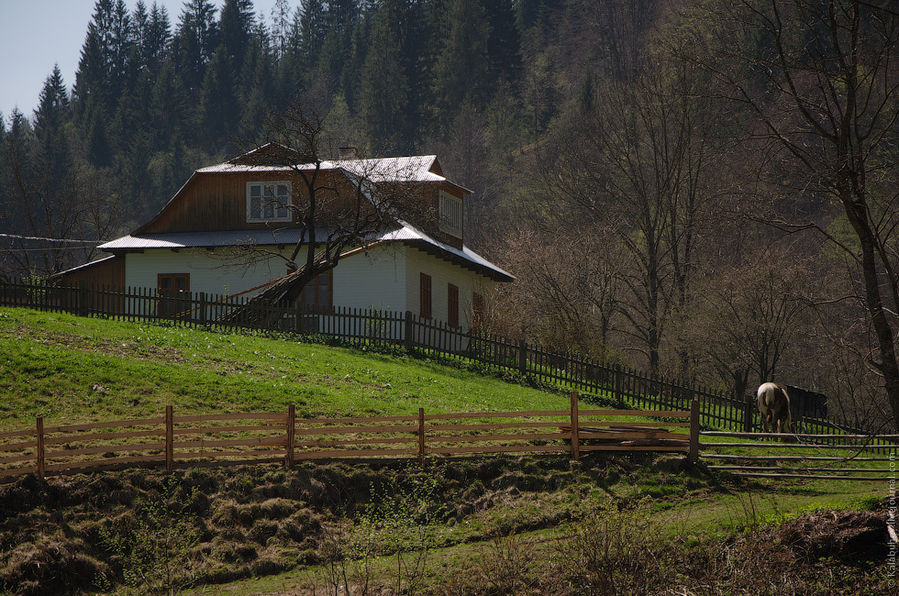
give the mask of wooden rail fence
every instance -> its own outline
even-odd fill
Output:
[[[891,478],[895,480],[899,471],[897,467],[866,467],[869,462],[895,462],[899,453],[899,435],[833,434],[786,434],[713,431],[699,431],[701,436],[716,439],[700,443],[701,454],[699,458],[707,464],[709,469],[724,471],[740,476],[775,479],[815,479],[888,482]],[[725,437],[759,440],[755,442],[726,442],[719,440]],[[760,447],[767,452],[763,456],[756,453]],[[753,449],[753,453],[742,453],[746,448]],[[783,455],[784,451],[793,452],[793,455]]]
[[[33,472],[42,477],[53,474],[147,465],[171,469],[178,466],[282,462],[288,467],[299,461],[339,458],[400,457],[416,458],[423,463],[426,457],[486,454],[567,454],[576,460],[586,451],[645,451],[680,452],[695,460],[698,454],[698,410],[665,412],[624,410],[578,409],[578,392],[570,392],[570,409],[496,412],[427,413],[420,407],[417,414],[361,417],[298,418],[293,405],[284,412],[267,412],[176,415],[172,406],[167,406],[163,416],[123,420],[49,426],[39,417],[32,429],[0,432],[0,482]],[[657,422],[614,421],[622,417],[654,418]]]
[[[700,419],[704,426],[748,433],[761,426],[754,398],[740,399],[698,384],[662,378],[615,364],[552,351],[540,345],[484,332],[454,327],[439,321],[421,318],[411,313],[336,307],[328,310],[310,310],[301,306],[249,303],[250,296],[233,297],[189,292],[169,296],[152,288],[63,287],[42,283],[23,284],[0,283],[0,306],[23,307],[128,321],[162,321],[176,325],[217,329],[252,328],[300,334],[329,336],[356,345],[395,345],[448,359],[477,363],[488,368],[515,372],[564,389],[621,400],[643,410],[687,410],[694,400],[699,401]],[[796,420],[804,431],[818,433],[861,433],[865,432],[819,417],[796,416]]]

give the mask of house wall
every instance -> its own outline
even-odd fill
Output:
[[[216,295],[229,296],[254,287],[286,274],[285,262],[277,257],[248,259],[248,254],[220,249],[214,251],[200,249],[181,249],[177,252],[169,249],[148,250],[138,253],[128,253],[125,257],[125,286],[157,289],[157,274],[190,273],[190,291],[194,293],[201,292]]]
[[[403,313],[407,309],[406,278],[406,248],[401,245],[379,245],[365,252],[360,252],[341,260],[334,271],[333,305],[364,309],[377,308]]]
[[[61,286],[74,286],[83,285],[87,287],[103,287],[121,289],[125,286],[125,266],[123,257],[114,257],[96,261],[84,267],[58,275]]]
[[[420,316],[420,274],[424,273],[431,276],[432,310],[433,319],[443,322],[448,321],[448,284],[452,283],[459,288],[459,322],[462,329],[468,329],[471,312],[472,294],[477,291],[483,295],[494,282],[469,270],[433,256],[414,248],[406,247],[406,300],[409,310]]]

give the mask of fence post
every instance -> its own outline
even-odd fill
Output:
[[[688,461],[695,464],[698,460],[699,452],[699,434],[700,418],[699,401],[695,399],[691,403],[690,418],[690,433],[689,446]]]
[[[206,292],[200,292],[199,295],[199,320],[198,318],[199,325],[204,326],[207,324],[207,316],[206,312],[207,308]]]
[[[86,284],[84,281],[78,282],[78,316],[87,316],[88,312],[88,293]]]
[[[45,475],[45,454],[43,418],[39,416],[36,419],[36,470],[39,478],[44,479]]]
[[[174,439],[173,426],[173,406],[167,404],[165,414],[165,451],[166,471],[172,471],[174,462],[173,443]]]
[[[407,352],[411,352],[413,348],[413,332],[412,328],[413,322],[413,317],[412,312],[407,310],[405,318],[404,336],[405,346]]]
[[[571,455],[573,460],[579,460],[579,425],[578,402],[578,391],[570,391],[570,409],[571,431]]]
[[[519,371],[522,376],[527,375],[527,345],[526,340],[522,339],[519,342]]]
[[[744,410],[743,431],[748,433],[752,432],[752,418],[753,410],[755,405],[752,399],[748,396],[744,396]]]
[[[286,426],[287,439],[286,444],[286,454],[285,463],[286,467],[291,468],[294,463],[295,435],[295,404],[289,404],[287,413]]]
[[[424,465],[425,447],[425,426],[424,409],[420,407],[418,413],[418,454],[419,464],[423,466]]]

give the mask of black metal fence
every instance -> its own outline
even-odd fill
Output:
[[[172,295],[149,288],[62,287],[39,283],[0,284],[0,306],[67,312],[79,315],[129,321],[166,321],[172,324],[208,328],[254,328],[301,334],[319,334],[355,344],[393,344],[445,358],[479,364],[490,369],[515,372],[564,389],[575,389],[583,394],[617,399],[642,409],[663,410],[687,410],[695,398],[700,404],[701,424],[707,427],[748,432],[761,426],[754,399],[737,399],[704,386],[666,379],[617,365],[550,351],[542,346],[481,331],[467,330],[405,312],[337,307],[323,311],[250,301],[248,297],[230,297],[200,293],[182,292]],[[818,433],[864,433],[821,418],[797,419],[801,430]]]

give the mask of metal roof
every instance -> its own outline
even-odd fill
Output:
[[[244,230],[127,235],[103,244],[97,247],[105,251],[158,249],[205,248],[232,246],[277,245],[292,245],[300,240],[301,228],[280,228],[278,229]],[[466,247],[459,249],[435,239],[407,223],[399,220],[399,226],[371,237],[367,242],[371,244],[383,242],[403,242],[477,272],[498,281],[511,281],[516,278]],[[320,229],[316,231],[317,237],[325,238],[328,230]]]
[[[404,182],[446,182],[446,178],[430,171],[436,159],[436,155],[416,156],[347,160],[331,160],[321,161],[321,170],[331,170],[340,169],[375,182],[389,181]],[[315,169],[315,164],[277,165],[255,165],[224,162],[219,164],[197,169],[198,173],[241,172],[284,172],[297,170],[304,171]]]

